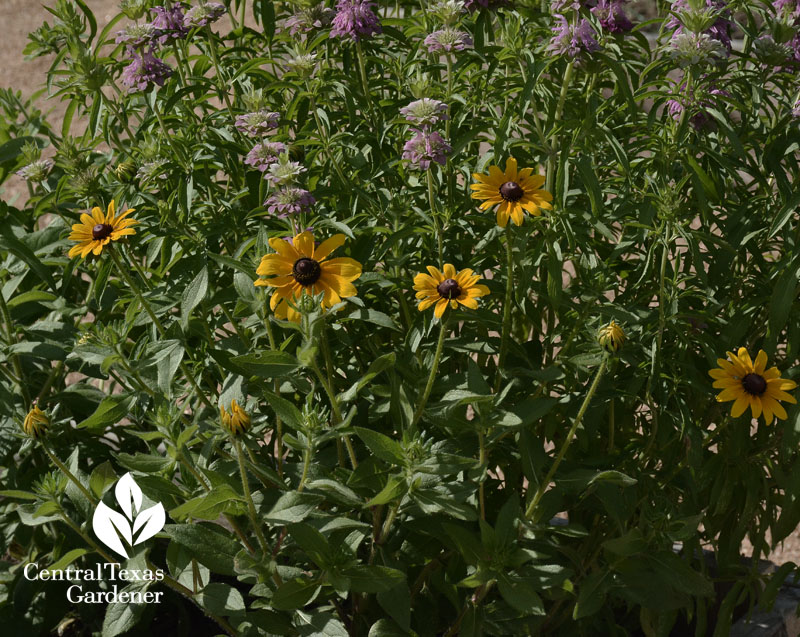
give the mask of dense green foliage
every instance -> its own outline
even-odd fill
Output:
[[[786,378],[798,377],[799,176],[796,71],[789,48],[796,28],[766,3],[729,3],[734,50],[687,58],[675,53],[665,3],[658,19],[614,35],[582,8],[602,48],[574,59],[547,49],[555,22],[548,3],[531,2],[456,16],[475,44],[453,54],[429,53],[423,41],[443,20],[431,3],[400,0],[377,8],[383,32],[354,43],[321,26],[294,35],[282,25],[299,8],[266,0],[228,0],[224,16],[156,49],[173,71],[163,84],[128,93],[122,81],[130,56],[114,34],[133,22],[121,12],[103,30],[82,0],[58,0],[53,22],[30,35],[29,55],[54,55],[47,89],[68,106],[63,121],[51,122],[12,89],[0,93],[0,183],[25,166],[40,166],[27,199],[0,202],[0,623],[10,635],[47,634],[60,624],[73,633],[297,635],[726,635],[735,616],[772,598],[792,563],[770,581],[757,562],[800,524],[800,410],[785,402],[789,417],[766,425],[717,402],[708,371],[735,349],[763,350]],[[130,568],[164,568],[166,582],[130,585],[168,591],[162,605],[70,605],[63,582],[27,581],[24,565],[89,568],[104,560],[92,531],[92,512],[100,499],[113,508],[114,483],[130,470],[149,504],[164,503],[168,523],[159,535],[135,547]],[[279,320],[270,309],[271,288],[253,285],[270,241],[309,227],[318,242],[341,232],[347,239],[336,253],[363,265],[356,294],[327,312],[308,305],[301,323]],[[235,127],[236,117],[261,109],[280,113],[271,134],[305,170],[296,181],[317,199],[307,210],[282,219],[264,203],[275,190],[245,159],[257,140]],[[503,230],[469,193],[473,177],[511,157],[545,177],[554,208]],[[413,277],[442,262],[476,271],[491,291],[473,308],[417,311]],[[400,109],[422,96],[444,101],[451,116],[437,127],[453,150],[424,171],[402,157],[413,131]],[[70,227],[96,205],[104,211],[113,198],[119,211],[134,207],[135,234],[113,242],[98,255],[68,257]],[[613,318],[626,332],[624,348],[607,353],[596,336]],[[221,427],[220,406],[232,414],[234,399],[251,418],[245,435]],[[23,423],[35,403],[51,420],[44,436],[23,435]],[[739,556],[745,538],[753,545],[752,560]],[[135,17],[137,0],[123,3]]]

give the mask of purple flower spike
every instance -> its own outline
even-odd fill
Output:
[[[286,148],[284,144],[280,142],[261,142],[249,151],[244,163],[262,172],[266,172],[272,164],[276,163],[281,153],[285,152]]]
[[[165,82],[172,74],[172,70],[160,59],[153,55],[153,48],[148,48],[138,52],[130,49],[128,51],[131,56],[131,62],[123,71],[121,81],[127,87],[129,92],[143,91],[148,89],[152,83],[162,87]]]
[[[331,25],[335,14],[333,10],[321,3],[310,7],[302,9],[299,12],[288,18],[284,24],[284,29],[288,31],[290,35],[295,35],[299,33],[309,33],[316,29],[326,28]]]
[[[198,27],[203,27],[219,19],[225,12],[225,6],[216,2],[204,2],[188,10],[184,18],[184,25],[189,28]]]
[[[157,33],[156,39],[162,45],[167,44],[175,40],[184,39],[188,33],[188,29],[184,24],[184,10],[187,6],[181,2],[177,2],[166,6],[157,6],[152,9],[156,15],[151,24],[156,29]]]
[[[131,47],[137,48],[149,44],[158,37],[159,32],[151,23],[144,23],[140,24],[134,24],[130,25],[123,30],[118,32],[114,42],[119,43],[123,43]]]
[[[705,0],[707,8],[722,12],[719,18],[704,33],[723,44],[729,53],[732,49],[731,39],[730,35],[731,29],[731,24],[727,17],[731,14],[726,9],[727,5],[724,0]],[[668,29],[675,29],[674,36],[683,33],[683,27],[680,21],[675,15],[671,15],[665,26]],[[674,0],[672,7],[673,12],[687,11],[689,8],[688,0]]]
[[[235,127],[242,133],[251,137],[261,137],[277,127],[280,115],[276,112],[272,112],[264,110],[260,110],[255,112],[245,114],[237,117],[235,123]]]
[[[422,98],[411,103],[400,109],[400,113],[404,115],[408,121],[422,128],[428,128],[438,122],[448,119],[448,106],[441,101],[429,98]]]
[[[269,212],[275,214],[280,218],[285,218],[289,215],[293,215],[310,210],[311,206],[316,202],[315,198],[306,190],[298,187],[285,187],[273,193],[264,203],[268,208]]]
[[[597,18],[602,28],[611,33],[623,33],[631,30],[633,25],[625,13],[624,8],[625,0],[598,0],[597,5],[591,9],[592,14]]]
[[[469,34],[450,27],[447,27],[429,34],[425,39],[423,43],[427,46],[429,53],[462,51],[473,46],[473,41]]]
[[[582,18],[574,28],[564,16],[556,15],[557,25],[553,27],[553,36],[547,50],[557,55],[565,56],[571,59],[576,59],[584,53],[591,53],[601,49],[595,38],[595,31],[587,20]]]
[[[432,161],[438,163],[443,166],[446,165],[447,157],[452,150],[451,146],[444,140],[438,132],[434,131],[414,129],[415,136],[404,145],[403,159],[407,160],[422,170],[428,170]]]
[[[330,37],[348,38],[356,42],[373,35],[382,33],[382,28],[378,18],[373,11],[375,4],[369,0],[337,0],[337,13],[333,20]]]

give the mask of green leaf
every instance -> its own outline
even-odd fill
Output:
[[[364,443],[375,456],[393,465],[403,465],[405,461],[405,453],[400,443],[383,434],[372,430],[359,427],[354,427],[355,432]]]
[[[578,591],[578,598],[575,606],[573,610],[573,619],[576,620],[593,615],[603,606],[611,581],[610,572],[606,570],[593,573],[586,578],[580,585]]]
[[[276,394],[266,391],[264,394],[265,399],[275,412],[276,416],[290,427],[296,430],[301,430],[305,427],[302,415],[299,409],[292,403]]]
[[[198,603],[204,608],[216,615],[220,615],[224,616],[245,614],[245,603],[241,594],[238,590],[227,584],[219,583],[209,583],[197,596]]]
[[[89,485],[92,492],[99,498],[105,493],[106,489],[116,482],[118,477],[109,461],[105,461],[94,469],[90,478]]]
[[[116,455],[116,459],[121,465],[127,469],[151,474],[165,470],[173,461],[169,458],[140,453],[132,455],[123,452]]]
[[[30,267],[40,279],[44,281],[54,292],[58,292],[57,287],[50,273],[50,271],[39,259],[29,247],[15,236],[8,222],[0,223],[0,249],[4,249],[12,253]],[[0,147],[0,152],[2,152],[2,147]]]
[[[192,310],[199,305],[206,296],[208,289],[208,272],[206,267],[203,267],[189,284],[184,291],[181,298],[181,325],[184,330],[187,327]]]
[[[366,506],[370,507],[389,503],[405,494],[407,490],[406,482],[402,476],[391,476],[384,487],[379,493],[366,503]]]
[[[58,560],[48,567],[51,571],[61,570],[64,569],[77,559],[90,551],[86,549],[80,548],[75,549],[71,550],[65,554]]]
[[[35,494],[28,492],[20,490],[0,490],[0,497],[5,497],[17,499],[28,500],[37,500],[38,498]]]
[[[385,592],[390,590],[400,583],[405,581],[405,575],[402,571],[384,566],[372,565],[356,565],[341,570],[339,573],[350,580],[350,591],[361,593],[374,593]]]
[[[106,427],[117,423],[123,418],[127,416],[132,397],[120,394],[106,397],[100,403],[95,411],[90,417],[78,424],[78,428],[83,428],[91,430],[102,430]]]
[[[115,637],[128,631],[136,625],[144,611],[147,605],[143,603],[141,604],[127,603],[110,603],[107,607],[102,628],[102,637]],[[123,588],[121,592],[131,592],[144,591],[149,586],[150,582],[134,582]]]
[[[401,629],[395,622],[384,618],[385,619],[380,619],[372,625],[368,634],[368,637],[407,637],[410,631]]]
[[[545,615],[545,610],[541,599],[532,586],[525,582],[520,580],[515,580],[503,574],[498,581],[498,588],[503,599],[511,606],[525,615]]]
[[[276,525],[285,525],[300,522],[307,517],[324,498],[319,495],[300,492],[288,492],[281,496],[272,508],[262,519],[269,524]]]
[[[372,361],[366,373],[355,383],[347,390],[339,395],[338,399],[340,403],[348,402],[354,399],[359,391],[365,386],[376,376],[386,369],[393,367],[395,363],[395,354],[392,352],[383,355]]]
[[[295,610],[303,607],[312,599],[319,588],[319,584],[313,581],[300,579],[287,581],[280,585],[272,596],[271,607],[277,610]]]
[[[217,525],[193,524],[169,524],[164,527],[164,532],[171,537],[173,541],[186,548],[193,557],[213,571],[225,575],[235,575],[234,558],[241,548],[240,544],[231,538],[231,534]]]
[[[196,519],[215,520],[235,502],[242,502],[243,498],[229,485],[224,483],[214,487],[207,493],[192,499],[168,512],[173,519],[182,519],[188,516]]]
[[[271,378],[288,375],[300,366],[296,358],[285,352],[263,350],[265,351],[256,351],[249,354],[234,357],[231,359],[233,363],[246,371],[247,375],[265,378]]]

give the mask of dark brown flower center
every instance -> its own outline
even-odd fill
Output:
[[[511,181],[505,183],[501,186],[499,191],[502,198],[507,201],[515,202],[521,199],[524,195],[524,191],[518,183]]]
[[[448,278],[441,282],[437,287],[438,292],[442,298],[450,299],[454,299],[460,296],[462,291],[457,282],[453,278]]]
[[[92,232],[93,239],[98,240],[102,240],[106,238],[111,234],[113,230],[113,226],[103,223],[105,224],[98,224],[93,227]]]
[[[761,375],[753,373],[748,373],[742,380],[742,385],[745,391],[751,395],[760,396],[767,390],[767,382]]]
[[[303,286],[311,285],[319,279],[321,274],[321,268],[319,263],[315,260],[305,257],[297,260],[294,264],[292,273],[296,281]]]

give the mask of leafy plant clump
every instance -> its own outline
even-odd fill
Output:
[[[647,21],[625,0],[321,2],[125,0],[105,27],[82,0],[57,0],[51,21],[29,35],[28,56],[50,56],[45,91],[65,115],[49,118],[12,88],[0,92],[0,183],[26,182],[28,194],[0,202],[0,624],[12,634],[339,635],[727,635],[734,620],[758,605],[769,606],[794,563],[764,575],[758,562],[800,524],[800,411],[795,406],[800,342],[798,242],[800,3],[676,0]],[[66,579],[29,576],[46,570],[67,572]],[[75,601],[77,579],[88,597]]]

